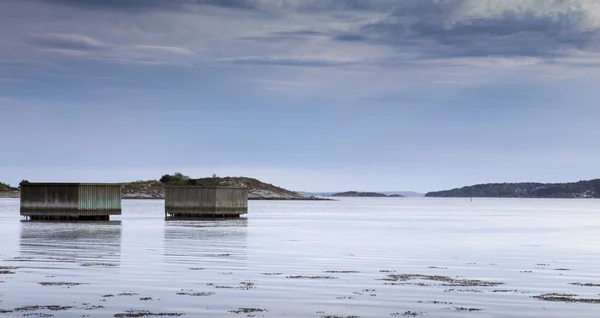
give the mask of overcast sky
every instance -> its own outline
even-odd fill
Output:
[[[113,182],[159,178],[162,174],[180,171],[195,177],[245,175],[296,190],[325,191],[358,190],[412,190],[424,192],[479,183],[526,181],[561,182],[600,177],[600,2],[596,0],[67,0],[1,0],[0,13],[0,181],[16,184],[22,179],[33,181],[80,181]]]

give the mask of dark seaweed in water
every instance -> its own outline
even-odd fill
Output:
[[[545,301],[557,302],[580,303],[585,303],[600,304],[600,299],[590,298],[575,298],[579,295],[573,294],[566,294],[552,293],[544,294],[536,296],[532,296],[530,297]]]
[[[41,282],[37,284],[39,284],[43,286],[65,286],[70,287],[74,286],[85,285],[89,283],[83,283],[65,282]]]
[[[462,307],[452,306],[454,307],[450,307],[442,308],[446,310],[462,311],[466,311],[470,312],[477,311],[482,311],[485,309],[477,308]]]
[[[11,266],[0,266],[0,275],[11,275],[16,273],[13,270],[19,269],[21,267]]]
[[[483,293],[483,291],[482,290],[468,289],[447,289],[443,291],[446,292],[466,292],[479,293]]]
[[[250,281],[242,281],[241,283],[240,281],[240,286],[234,287],[235,286],[221,285],[217,285],[214,283],[206,283],[206,286],[213,287],[219,289],[235,289],[235,288],[244,290],[248,290],[254,288],[256,288],[254,282]]]
[[[503,282],[496,282],[477,280],[459,279],[453,278],[446,276],[434,275],[412,274],[390,274],[385,278],[379,280],[387,281],[392,282],[404,281],[417,280],[422,280],[442,282],[441,286],[448,286],[475,287],[473,286],[483,287],[503,285]],[[390,283],[393,285],[396,283]]]
[[[105,308],[106,307],[99,305],[95,305],[85,304],[83,305],[86,306],[81,309],[88,310],[92,310]]]
[[[405,313],[400,313],[398,312],[390,314],[392,316],[398,316],[413,317],[420,316],[424,314],[424,312],[408,311],[403,312]]]
[[[291,279],[338,279],[338,277],[326,276],[309,276],[298,275],[294,276],[286,276],[286,278]]]
[[[238,314],[243,313],[251,313],[260,312],[264,312],[268,311],[266,309],[252,308],[240,308],[236,310],[229,310],[229,312]]]
[[[325,273],[360,273],[359,271],[351,270],[329,270],[325,271]]]
[[[179,313],[154,313],[149,311],[143,310],[130,310],[122,313],[118,313],[113,316],[116,317],[140,317],[159,316],[182,316],[185,314]]]
[[[61,311],[68,310],[74,308],[73,306],[50,305],[44,305],[46,306],[38,305],[32,305],[28,306],[24,306],[11,309],[0,309],[0,313],[22,312],[36,311],[41,310]]]
[[[118,266],[116,264],[104,263],[82,263],[84,264],[80,264],[80,266],[87,267],[114,267]]]
[[[435,301],[425,301],[427,302],[421,301],[417,301],[417,303],[424,303],[439,304],[443,304],[450,305],[453,303],[451,302],[447,302],[439,301],[433,300]]]
[[[181,291],[176,293],[178,295],[198,296],[211,296],[215,294],[214,292],[198,292],[194,290],[190,289],[191,290],[186,290],[182,289]]]
[[[14,257],[12,258],[3,260],[6,261],[13,262],[11,261],[18,262],[25,262],[30,261],[34,259],[33,257]]]
[[[578,286],[591,287],[600,287],[600,284],[590,283],[583,283],[577,282],[575,283],[570,283],[568,284]]]

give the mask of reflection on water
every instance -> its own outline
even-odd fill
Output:
[[[167,220],[164,229],[164,246],[165,263],[172,263],[187,264],[201,267],[205,267],[215,263],[229,263],[229,265],[235,264],[240,267],[246,258],[248,218],[236,218],[234,219],[208,220]]]
[[[47,222],[21,221],[20,244],[20,258],[31,262],[53,262],[57,263],[74,262],[84,266],[118,266],[120,262],[121,248],[121,221],[99,222]]]

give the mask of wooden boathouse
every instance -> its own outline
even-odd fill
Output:
[[[243,214],[246,214],[248,209],[248,187],[222,186],[199,186],[188,185],[184,186],[165,186],[165,217],[194,218],[221,218],[238,217]]]
[[[21,197],[20,214],[32,220],[87,220],[100,221],[109,220],[110,215],[121,215],[121,184],[81,183],[21,183]]]

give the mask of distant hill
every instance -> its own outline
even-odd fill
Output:
[[[150,180],[146,181],[137,181],[129,183],[122,183],[122,199],[164,199],[165,193],[164,184],[156,180]]]
[[[175,176],[166,175],[161,178],[162,182],[154,180],[146,181],[139,181],[123,184],[122,197],[125,199],[164,199],[164,185],[185,185],[208,186],[243,186],[248,187],[250,200],[319,200],[319,198],[301,195],[302,194],[269,184],[263,182],[253,178],[243,177],[225,177],[221,178],[217,177],[193,179],[180,174]]]
[[[0,182],[0,198],[18,198],[20,195],[19,189],[11,186],[7,184],[3,183]]]
[[[412,191],[393,191],[391,192],[380,192],[389,196],[394,195],[400,195],[404,197],[424,197],[424,195],[426,194]]]
[[[426,194],[412,191],[376,191],[376,193],[379,193],[384,194],[388,196],[393,197],[396,195],[399,195],[403,197],[422,197]],[[340,192],[313,192],[299,191],[297,192],[301,194],[307,196],[328,197]]]
[[[381,193],[370,192],[366,192],[348,191],[349,192],[336,193],[331,195],[331,197],[386,197],[386,195]]]
[[[249,193],[249,199],[284,200],[318,200],[320,199],[313,196],[305,196],[299,193],[269,184],[263,182],[253,178],[243,177],[227,177],[221,178],[215,177],[217,178],[208,178],[192,179],[188,182],[193,185],[206,186],[244,186],[248,187]]]
[[[349,191],[348,192],[336,193],[329,196],[333,197],[388,197],[386,194],[374,192],[365,192]],[[403,196],[398,194],[394,194],[389,196],[390,197],[401,197]]]
[[[428,197],[493,197],[516,198],[600,198],[600,179],[592,180],[567,183],[498,183],[482,184],[442,191],[430,192],[425,195]]]
[[[122,199],[164,199],[165,193],[165,185],[171,185],[224,186],[244,186],[248,187],[250,200],[328,200],[311,196],[307,196],[251,178],[245,177],[230,177],[218,178],[220,177],[193,179],[179,174],[174,175],[166,175],[161,178],[162,182],[155,180],[139,181],[122,183]],[[18,198],[20,194],[19,190],[8,185],[0,183],[0,197],[7,197]]]

